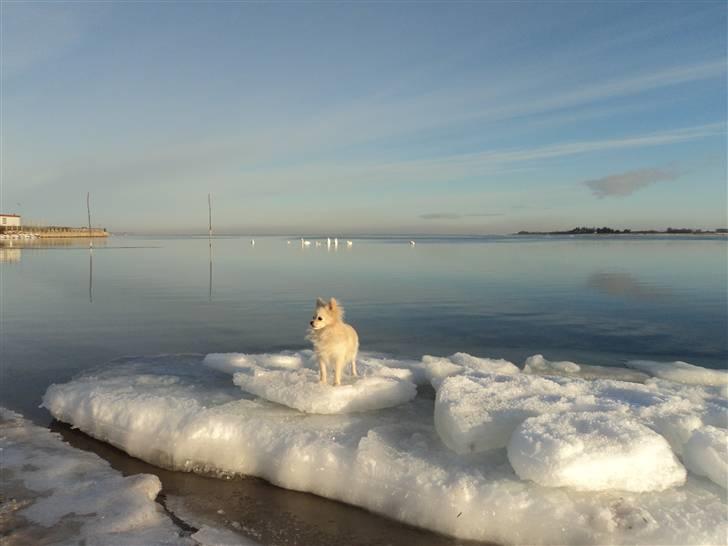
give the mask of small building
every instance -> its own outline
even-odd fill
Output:
[[[0,214],[0,227],[5,228],[12,227],[19,228],[21,225],[21,216],[14,214]]]

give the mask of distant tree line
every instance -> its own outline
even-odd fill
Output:
[[[580,226],[567,231],[536,232],[524,231],[519,231],[517,235],[563,235],[586,234],[680,234],[699,234],[722,233],[728,233],[728,229],[724,228],[720,228],[713,231],[689,228],[676,228],[668,227],[665,231],[653,230],[637,230],[625,229],[621,230],[608,227],[594,227]]]

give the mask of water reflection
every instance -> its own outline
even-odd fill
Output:
[[[19,263],[21,260],[21,250],[18,248],[13,248],[6,246],[0,246],[0,263]]]
[[[89,251],[89,282],[88,286],[89,300],[90,303],[93,303],[93,251],[92,247]]]
[[[210,238],[209,245],[209,272],[208,295],[208,301],[211,302],[212,300],[212,295],[213,273],[213,254],[212,241]]]
[[[627,298],[632,298],[642,300],[663,300],[671,297],[672,295],[670,291],[664,288],[650,285],[638,279],[630,273],[620,272],[604,272],[602,271],[591,274],[587,281],[587,286],[606,295]]]
[[[102,237],[93,237],[95,238],[81,237],[51,238],[41,237],[43,238],[25,239],[2,241],[0,244],[4,249],[8,246],[19,248],[26,248],[33,249],[55,247],[64,247],[68,248],[81,247],[89,247],[93,242],[93,248],[106,247],[108,243],[108,238]]]

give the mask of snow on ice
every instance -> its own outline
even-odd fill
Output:
[[[430,382],[436,389],[436,400],[424,388],[421,395],[385,409],[325,415],[302,412],[266,399],[236,387],[231,376],[277,373],[276,380],[312,369],[312,354],[303,351],[266,355],[210,355],[204,359],[187,355],[123,359],[46,391],[43,404],[58,418],[149,462],[172,469],[258,476],[282,487],[310,492],[359,506],[411,524],[458,537],[504,543],[559,544],[725,544],[728,533],[726,489],[712,482],[724,475],[727,401],[722,385],[687,385],[653,377],[642,383],[605,379],[586,380],[571,366],[567,376],[525,373],[506,361],[473,357],[460,353],[447,358],[425,357],[419,363],[366,355],[359,361],[370,368],[366,378],[393,378],[406,384]],[[599,485],[599,491],[584,491],[586,480]]]

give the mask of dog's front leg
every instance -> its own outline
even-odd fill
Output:
[[[319,358],[320,378],[320,383],[322,384],[326,384],[327,382],[327,364],[325,359],[321,357]]]

